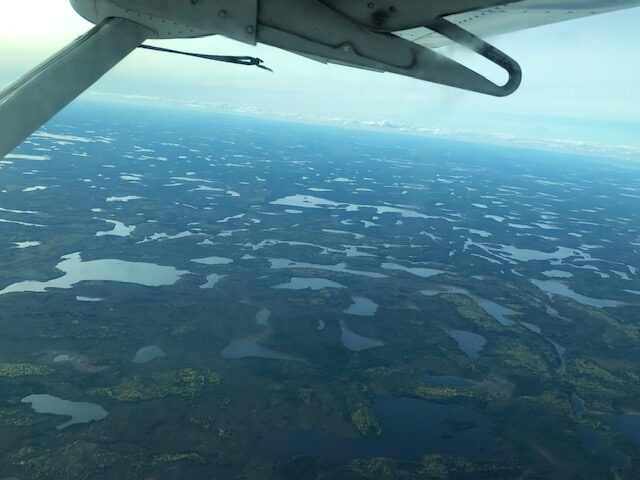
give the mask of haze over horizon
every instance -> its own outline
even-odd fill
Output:
[[[277,112],[295,118],[338,118],[360,122],[382,122],[449,131],[454,135],[472,132],[478,135],[526,138],[541,142],[558,141],[574,143],[585,142],[632,149],[640,151],[640,141],[634,133],[640,118],[636,88],[640,81],[640,62],[633,61],[640,34],[636,27],[640,21],[640,8],[537,28],[494,38],[492,42],[518,60],[525,71],[521,89],[508,98],[500,99],[431,84],[390,74],[380,74],[319,63],[263,45],[253,47],[219,37],[188,40],[157,41],[148,43],[200,52],[259,56],[276,71],[272,74],[255,69],[137,50],[102,79],[83,98],[121,99],[128,97],[160,97],[173,105],[224,104],[237,111]],[[0,21],[0,55],[3,67],[0,77],[0,86],[6,85],[88,29],[90,24],[77,15],[66,0],[25,0],[7,7]],[[474,61],[465,53],[448,51],[467,61]]]

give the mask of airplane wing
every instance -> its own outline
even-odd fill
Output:
[[[493,36],[576,19],[634,7],[640,6],[640,0],[584,0],[580,1],[554,0],[523,0],[508,3],[503,5],[488,1],[485,6],[461,11],[452,10],[444,17],[449,21],[464,28],[477,36],[485,39]],[[394,33],[399,36],[428,48],[437,48],[451,45],[451,41],[442,35],[423,26],[402,30]]]
[[[261,0],[258,19],[258,41],[294,52],[319,61],[396,74],[495,96],[508,96],[517,89],[521,81],[521,68],[515,60],[486,41],[489,36],[640,5],[640,0],[373,0]],[[439,48],[454,43],[460,45],[484,57],[506,71],[509,79],[503,84],[497,84],[446,56]]]
[[[507,96],[518,88],[522,75],[520,65],[512,58],[489,43],[486,38],[494,35],[640,5],[639,0],[296,0],[126,0],[70,0],[72,6],[81,16],[98,26],[0,92],[0,158],[10,152],[34,131],[83,92],[146,39],[190,38],[211,35],[221,35],[252,45],[263,43],[320,61],[375,71],[392,73],[494,96]],[[502,86],[443,54],[438,48],[452,43],[460,45],[484,57],[506,71],[509,79]],[[201,58],[213,58],[213,55],[193,54]]]

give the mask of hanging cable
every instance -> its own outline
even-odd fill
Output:
[[[231,56],[213,55],[193,53],[170,49],[146,45],[141,45],[137,48],[167,53],[170,53],[204,59],[208,60],[217,61],[247,66],[255,66],[273,73],[273,70],[265,66],[260,58],[248,56]]]

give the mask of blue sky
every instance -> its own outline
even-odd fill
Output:
[[[140,51],[135,52],[93,87],[85,99],[102,93],[159,97],[174,103],[224,103],[240,110],[253,108],[266,112],[279,111],[295,116],[338,117],[363,121],[385,121],[468,133],[528,136],[538,139],[593,141],[614,145],[630,145],[640,148],[640,135],[635,135],[640,119],[640,28],[640,8],[628,10],[534,29],[494,38],[492,42],[518,60],[525,71],[521,89],[509,98],[498,99],[429,84],[389,74],[381,74],[321,64],[265,46],[253,47],[216,37],[195,40],[151,42],[160,45],[210,53],[259,55],[276,72],[272,74],[254,69]],[[66,0],[22,0],[5,3],[0,23],[0,85],[6,84],[87,29],[89,25],[77,16]]]

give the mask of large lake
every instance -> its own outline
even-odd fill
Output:
[[[108,415],[107,411],[97,404],[64,400],[47,394],[33,394],[22,399],[22,403],[30,404],[33,410],[39,413],[50,414],[71,417],[69,420],[57,426],[58,431],[64,429],[72,425],[102,420]]]
[[[163,266],[151,263],[133,262],[111,259],[105,259],[86,261],[82,261],[80,252],[62,256],[62,261],[55,266],[65,274],[62,276],[45,282],[37,281],[24,281],[12,284],[0,291],[0,295],[16,292],[44,292],[49,288],[55,288],[68,289],[83,281],[106,281],[132,283],[148,286],[158,286],[173,285],[184,275],[190,273],[170,266]]]

